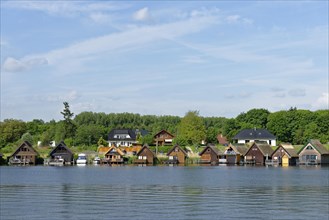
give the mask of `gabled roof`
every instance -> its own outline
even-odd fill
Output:
[[[65,141],[62,141],[48,154],[51,155],[55,152],[57,151],[55,150],[61,146],[66,149],[69,153],[73,155],[73,152],[68,148],[64,142]]]
[[[315,139],[311,139],[304,147],[299,150],[298,154],[310,144],[311,145],[322,155],[323,154],[329,154],[329,151],[323,146],[319,140]]]
[[[283,148],[284,151],[288,154],[289,158],[294,157],[298,157],[298,153],[297,152],[294,148],[290,143],[284,143],[280,144],[273,152],[272,155],[274,155],[279,149]]]
[[[209,148],[217,155],[222,155],[223,153],[222,151],[218,150],[214,144],[208,144],[199,154],[200,156],[205,153],[205,151]]]
[[[32,147],[32,144],[27,141],[24,141],[15,151],[11,156],[11,157],[18,153],[22,147],[26,146],[30,149],[32,150],[31,153],[35,153],[33,154],[38,155],[40,154]]]
[[[103,154],[107,153],[110,148],[111,147],[99,146],[97,151],[99,152],[97,153]]]
[[[122,150],[114,146],[110,147],[109,150],[104,154],[106,155],[114,150],[120,155],[122,156],[125,154],[121,151]]]
[[[150,149],[148,145],[144,145],[137,154],[138,157],[142,151],[143,153],[144,149],[150,151],[154,157],[156,157],[155,153]]]
[[[147,135],[149,133],[145,130],[141,130],[137,129],[136,130],[130,129],[112,129],[109,134],[108,137],[109,140],[136,140],[137,136],[138,132],[139,133],[143,136]],[[118,138],[115,138],[114,136],[120,134],[125,135],[129,135],[131,137],[129,138],[122,139]]]
[[[224,144],[222,145],[227,144],[228,144],[227,138],[221,134],[219,134],[218,133],[217,138],[219,144]]]
[[[240,153],[239,154],[244,156],[247,152],[249,148],[246,144],[241,144],[235,143],[237,144],[230,144],[226,149],[230,148],[231,147],[236,153]]]
[[[275,136],[268,131],[269,130],[263,129],[258,129],[254,128],[256,129],[245,129],[241,130],[238,134],[233,137],[234,140],[252,140],[267,139],[271,140],[276,139],[276,136]]]
[[[265,142],[263,143],[258,142],[254,142],[251,146],[246,153],[247,154],[254,145],[256,145],[263,155],[266,156],[266,155],[271,156],[273,153],[274,152],[270,145]]]
[[[169,132],[165,130],[161,130],[161,131],[154,135],[154,137],[155,137],[161,133],[163,133],[163,132],[168,134],[173,137],[176,137]]]
[[[177,146],[179,148],[182,153],[183,151],[183,153],[186,157],[187,155],[186,151],[182,149],[179,145],[176,145],[168,151],[167,155],[168,157],[173,150],[174,152],[174,150]]]

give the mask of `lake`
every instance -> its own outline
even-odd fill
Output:
[[[316,166],[312,167],[286,167],[226,166],[151,166],[147,167],[129,166],[84,166],[50,167],[44,166],[18,167],[0,166],[0,216],[0,220],[21,219],[154,219],[296,219],[328,219],[329,207],[329,167]]]

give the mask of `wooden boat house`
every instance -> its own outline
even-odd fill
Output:
[[[146,145],[144,145],[141,150],[137,153],[137,159],[133,162],[136,164],[154,164],[156,160],[156,156],[154,152]]]
[[[73,160],[74,155],[71,150],[67,147],[65,143],[62,140],[50,153],[50,158],[48,162],[48,165],[57,165],[72,164],[74,163]]]
[[[302,147],[298,153],[299,155],[299,164],[308,165],[325,164],[329,164],[329,151],[323,146],[319,140],[313,139],[314,140],[310,140],[303,148]]]
[[[236,164],[243,163],[244,161],[244,157],[249,148],[248,147],[246,144],[239,144],[235,143],[237,144],[231,144],[225,149],[224,154],[228,165],[229,164]]]
[[[283,166],[287,166],[296,165],[299,156],[298,156],[297,152],[291,144],[287,143],[281,143],[274,151],[272,155],[271,156],[273,163],[278,164]]]
[[[124,154],[120,149],[114,146],[112,146],[105,155],[105,162],[109,164],[120,164],[124,163],[124,157],[123,159]]]
[[[171,164],[184,164],[187,157],[187,155],[186,151],[182,149],[179,145],[175,145],[167,154],[167,156],[170,158],[164,163]]]
[[[201,158],[200,159],[199,163],[202,164],[217,164],[219,163],[222,156],[223,156],[223,152],[219,151],[215,146],[216,145],[208,144],[199,154]]]
[[[36,163],[36,159],[38,155],[38,153],[32,146],[28,141],[24,141],[15,151],[9,158],[9,164],[12,165],[35,165]]]
[[[165,130],[163,130],[154,135],[154,142],[156,146],[171,145],[174,137],[176,137],[167,131]]]
[[[253,142],[251,146],[248,150],[245,155],[245,163],[254,164],[264,165],[266,160],[268,160],[270,159],[272,154],[273,154],[273,150],[270,145],[266,142]]]

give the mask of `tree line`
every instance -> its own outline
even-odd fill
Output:
[[[319,139],[323,143],[329,142],[329,110],[324,110],[312,111],[293,108],[272,113],[265,109],[252,109],[245,113],[241,113],[237,117],[228,119],[224,117],[204,117],[200,116],[198,111],[188,111],[184,117],[164,115],[166,116],[144,115],[129,113],[107,113],[83,112],[76,115],[70,111],[68,102],[64,102],[64,108],[62,112],[63,120],[46,122],[41,119],[36,119],[26,122],[21,120],[11,119],[6,119],[0,122],[0,149],[10,145],[16,145],[25,140],[35,144],[39,141],[45,146],[54,140],[57,142],[63,140],[69,146],[96,146],[97,144],[104,143],[108,138],[108,133],[113,129],[118,129],[122,128],[131,129],[144,129],[150,133],[146,136],[137,138],[142,143],[152,144],[154,135],[162,130],[166,130],[175,135],[174,142],[181,145],[199,145],[203,139],[209,143],[217,143],[217,134],[221,133],[228,138],[229,142],[241,129],[250,128],[263,128],[267,129],[276,136],[279,142],[289,142],[293,144],[304,144],[310,139]]]

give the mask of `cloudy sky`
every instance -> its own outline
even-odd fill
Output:
[[[37,119],[50,120],[61,120],[60,112],[63,108],[63,101],[68,101],[74,114],[86,111],[111,113],[128,112],[144,114],[183,116],[188,110],[199,110],[202,116],[215,116],[234,117],[253,108],[265,108],[271,111],[276,111],[293,107],[314,110],[328,108],[328,1],[233,1],[212,1],[206,2],[190,1],[164,2],[140,1],[136,2],[122,1],[1,1],[1,119],[12,118],[27,120]]]

